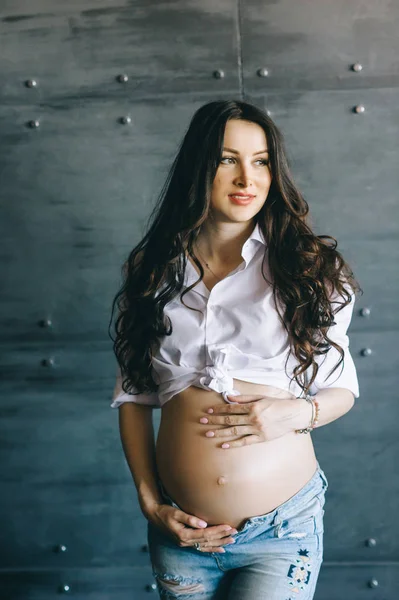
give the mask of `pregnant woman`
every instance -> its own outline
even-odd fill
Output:
[[[310,600],[314,594],[323,555],[323,517],[327,479],[316,458],[310,432],[348,413],[360,392],[346,332],[352,316],[356,292],[362,291],[332,236],[314,234],[310,226],[308,205],[295,185],[287,162],[282,135],[267,113],[244,101],[212,101],[197,110],[185,135],[145,235],[123,265],[123,283],[112,304],[118,311],[114,326],[114,349],[119,367],[111,407],[119,407],[119,425],[123,449],[137,489],[140,506],[148,524],[150,558],[160,597],[199,600]],[[161,408],[161,422],[155,443],[151,408]]]

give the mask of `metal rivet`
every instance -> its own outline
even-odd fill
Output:
[[[379,583],[377,579],[376,578],[372,578],[368,583],[369,587],[372,588],[377,588],[379,585]]]
[[[38,322],[38,325],[43,328],[47,328],[52,327],[52,323],[51,319],[43,319]]]
[[[356,72],[360,72],[363,68],[361,64],[359,63],[354,63],[353,65],[352,63],[351,69]]]
[[[257,71],[257,75],[260,77],[267,77],[269,75],[269,71],[265,68],[259,68]]]
[[[361,309],[360,308],[359,314],[364,317],[366,317],[370,316],[371,312],[371,309],[369,307],[365,307]]]
[[[370,356],[372,353],[372,349],[370,348],[363,348],[362,350],[361,348],[360,354],[363,356]]]
[[[118,82],[123,83],[127,82],[128,80],[128,76],[125,74],[119,74],[116,79],[117,79]]]
[[[29,88],[32,88],[37,86],[37,84],[36,80],[26,80],[25,82],[25,86]]]
[[[213,77],[217,79],[220,79],[225,77],[225,75],[224,71],[219,69],[220,70],[215,70],[213,73]]]
[[[120,123],[125,124],[130,124],[131,122],[131,117],[129,116],[125,116],[120,118]]]
[[[28,122],[28,126],[31,128],[37,128],[41,125],[40,124],[38,120],[32,120]]]
[[[375,539],[374,538],[370,538],[366,540],[366,545],[369,547],[375,547],[377,543]]]
[[[60,593],[69,593],[70,591],[70,586],[67,584],[62,584],[59,589]]]
[[[148,584],[146,587],[146,591],[150,592],[156,590],[157,590],[157,586],[156,583],[151,583],[153,584]]]
[[[360,114],[365,112],[365,107],[362,105],[359,105],[355,106],[354,109],[353,109],[355,113]]]
[[[146,544],[142,546],[141,549],[142,552],[148,552],[149,550],[148,544]]]
[[[41,361],[41,365],[47,367],[53,367],[54,365],[54,359],[52,358],[46,358],[48,359],[44,359]]]

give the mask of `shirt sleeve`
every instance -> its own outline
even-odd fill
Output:
[[[318,391],[328,388],[345,388],[350,390],[354,394],[355,398],[359,398],[359,387],[356,369],[354,362],[349,349],[349,338],[347,334],[347,330],[351,321],[355,302],[355,295],[350,288],[351,296],[351,302],[334,315],[335,324],[330,326],[327,335],[331,339],[343,349],[344,353],[343,361],[332,374],[328,378],[328,375],[341,358],[340,353],[332,346],[325,355],[319,355],[314,357],[319,367],[315,380],[310,387],[310,394],[315,395]],[[338,307],[343,300],[341,297],[339,302],[333,300],[333,306]]]
[[[157,393],[140,394],[133,394],[125,393],[122,388],[122,379],[121,374],[119,366],[117,369],[116,382],[113,393],[111,407],[114,408],[118,408],[122,404],[126,402],[131,402],[152,407],[153,408],[161,408],[159,397]]]

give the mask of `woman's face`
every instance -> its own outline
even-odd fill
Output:
[[[212,186],[211,203],[212,216],[220,221],[244,222],[250,220],[259,212],[267,197],[270,187],[272,178],[268,164],[270,155],[264,151],[268,149],[265,132],[258,124],[243,120],[233,119],[226,122],[222,157]],[[236,193],[250,194],[256,196],[247,204],[237,204],[231,196]]]

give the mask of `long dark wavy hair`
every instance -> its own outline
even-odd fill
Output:
[[[122,375],[122,389],[128,393],[156,393],[158,386],[154,380],[151,365],[154,350],[163,336],[172,334],[172,321],[163,314],[164,306],[178,294],[185,305],[183,297],[197,282],[182,291],[188,254],[199,268],[201,281],[205,273],[192,248],[209,211],[212,185],[222,157],[225,126],[229,119],[240,119],[256,123],[264,130],[268,144],[272,181],[266,201],[255,217],[267,242],[262,267],[264,280],[264,263],[268,261],[275,304],[290,342],[290,350],[298,360],[292,376],[304,391],[308,391],[319,370],[314,356],[324,354],[333,346],[341,356],[330,375],[343,363],[344,350],[327,336],[327,330],[334,322],[334,314],[350,303],[351,293],[364,292],[356,281],[351,269],[337,249],[337,240],[329,235],[315,235],[309,224],[309,206],[293,181],[289,168],[283,136],[268,114],[250,103],[232,100],[218,100],[202,105],[195,113],[181,143],[162,190],[149,218],[146,234],[130,253],[122,268],[123,282],[113,301],[111,317],[108,330]],[[333,310],[330,296],[335,289],[342,302]],[[116,306],[118,314],[114,324],[115,338],[110,331]],[[311,366],[313,375],[306,382],[304,374]]]

